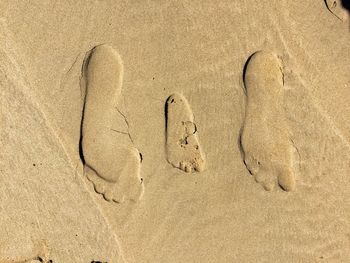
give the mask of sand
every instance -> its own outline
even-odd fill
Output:
[[[340,1],[101,1],[17,1],[3,0],[0,4],[1,15],[0,20],[0,147],[0,262],[92,263],[98,262],[348,262],[350,257],[350,26],[349,14]]]

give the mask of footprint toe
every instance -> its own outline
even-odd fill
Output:
[[[291,169],[285,169],[279,174],[278,179],[278,183],[283,190],[286,191],[293,191],[295,188],[295,177]]]
[[[117,193],[115,193],[113,197],[113,201],[117,203],[123,203],[125,201],[125,197],[123,193],[119,192]]]
[[[274,188],[274,184],[275,186],[274,182],[270,181],[267,181],[263,183],[263,186],[266,191],[272,191]]]
[[[191,173],[192,172],[192,168],[191,164],[186,164],[185,167],[185,172],[187,173]]]
[[[261,170],[256,174],[255,173],[255,178],[256,182],[260,183],[263,187],[265,190],[269,191],[273,190],[276,183],[275,182],[274,177],[270,175],[267,171]]]
[[[201,161],[196,160],[196,162],[194,166],[194,168],[196,171],[201,172],[205,170],[205,163]]]
[[[182,170],[184,170],[184,163],[181,161],[179,164],[179,168]]]
[[[112,192],[110,191],[112,190],[106,190],[103,194],[105,200],[107,201],[111,201],[113,196]]]
[[[259,162],[256,161],[253,157],[249,156],[250,157],[245,158],[244,162],[249,172],[253,175],[254,175],[258,174],[259,170]]]
[[[100,194],[104,194],[105,190],[105,188],[103,184],[99,182],[95,182],[94,184],[94,188],[96,192]]]

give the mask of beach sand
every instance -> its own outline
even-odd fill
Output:
[[[50,262],[54,263],[115,262],[348,262],[350,254],[350,18],[341,1],[292,1],[196,1],[47,1],[17,1],[3,0],[0,4],[1,15],[0,20],[0,147],[0,262]]]

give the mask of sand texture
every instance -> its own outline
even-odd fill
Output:
[[[128,1],[90,0],[62,1],[36,0],[32,1],[2,0],[0,4],[0,235],[0,263],[94,263],[261,262],[350,262],[350,23],[348,2],[343,0],[322,0],[172,1]]]

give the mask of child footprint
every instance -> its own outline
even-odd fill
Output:
[[[261,51],[254,54],[248,62],[244,78],[244,82],[247,94],[246,114],[241,136],[241,145],[244,156],[244,162],[248,170],[255,178],[257,182],[261,183],[266,190],[272,190],[277,182],[284,191],[292,191],[295,187],[295,176],[292,167],[292,146],[290,143],[288,126],[287,126],[283,109],[283,76],[280,61],[275,54]]]
[[[141,162],[141,156],[138,150],[134,146],[128,130],[115,130],[116,123],[126,122],[126,118],[118,109],[121,92],[123,72],[123,65],[120,57],[114,49],[107,45],[101,45],[94,48],[85,60],[85,64],[83,68],[83,84],[86,90],[82,127],[81,149],[84,161],[84,173],[87,177],[94,185],[95,191],[103,195],[107,201],[122,202],[126,200],[136,200],[140,199],[143,193],[144,189],[140,176]]]
[[[204,170],[205,166],[205,159],[197,135],[197,129],[192,111],[186,99],[182,95],[175,93],[168,98],[166,102],[166,144],[167,160],[171,165],[188,173],[196,171],[200,172]]]

